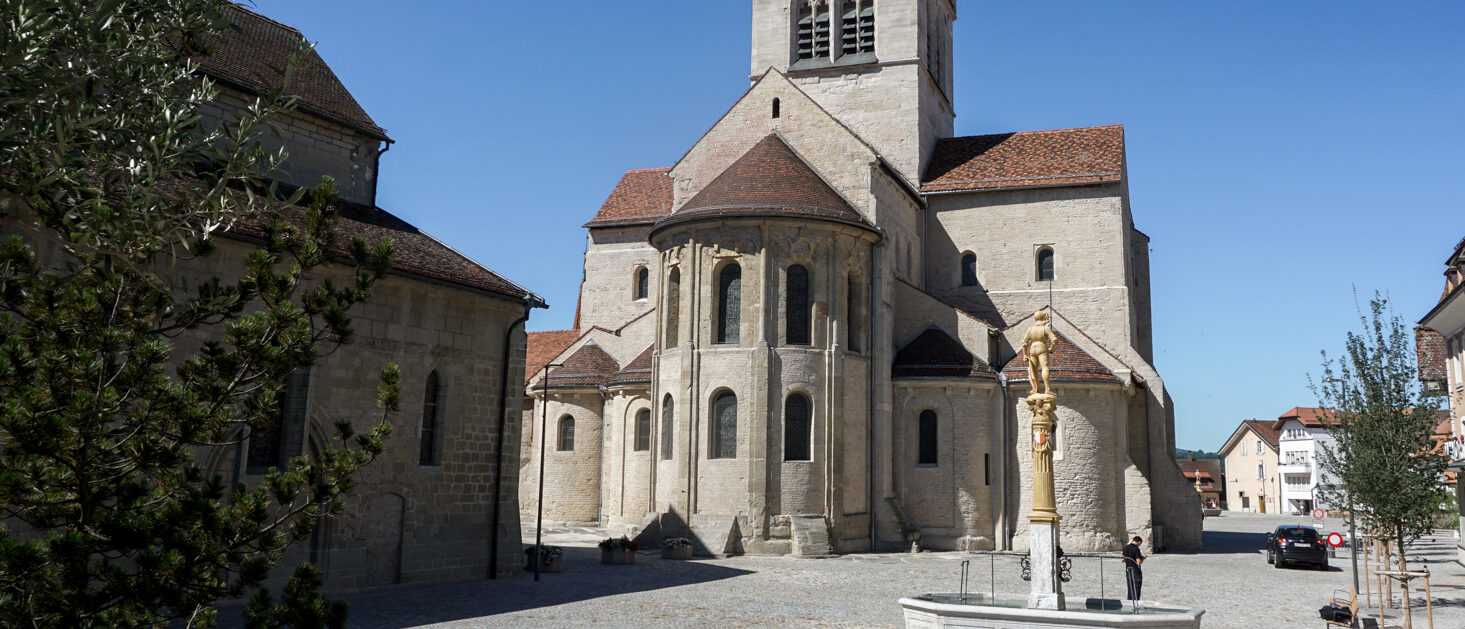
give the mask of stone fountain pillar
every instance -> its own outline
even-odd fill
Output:
[[[1029,558],[1031,585],[1028,607],[1036,609],[1063,610],[1064,602],[1058,568],[1059,530],[1060,517],[1056,509],[1053,467],[1053,430],[1055,423],[1054,413],[1057,407],[1057,396],[1052,393],[1049,378],[1048,356],[1056,343],[1056,336],[1048,324],[1048,314],[1040,310],[1034,314],[1034,324],[1026,332],[1022,343],[1032,390],[1026,401],[1032,415],[1033,494],[1032,511],[1028,516],[1030,533]]]

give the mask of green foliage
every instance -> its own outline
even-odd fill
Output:
[[[283,589],[280,603],[275,603],[267,590],[260,588],[244,608],[245,629],[280,629],[284,627],[295,629],[345,629],[348,610],[345,603],[328,601],[317,593],[322,584],[321,572],[314,564],[304,563],[299,565]]]
[[[1215,452],[1209,452],[1202,450],[1191,450],[1179,448],[1175,450],[1175,460],[1184,460],[1188,458],[1193,458],[1198,460],[1205,459],[1221,459],[1220,453]]]
[[[284,199],[263,178],[287,157],[259,144],[272,118],[293,105],[282,91],[296,64],[280,69],[280,87],[221,120],[206,124],[198,112],[219,95],[193,62],[228,25],[224,4],[213,0],[0,0],[0,223],[8,236],[0,241],[0,561],[0,625],[50,627],[212,625],[215,601],[255,589],[290,544],[307,536],[319,519],[339,511],[353,473],[382,452],[397,398],[395,367],[384,369],[378,401],[383,410],[359,435],[350,421],[338,423],[335,441],[268,473],[256,487],[233,486],[207,475],[197,456],[235,447],[279,420],[277,397],[288,375],[353,337],[348,312],[390,268],[391,243],[334,242],[335,190],[328,179],[311,191],[303,209],[293,206],[301,192]],[[199,277],[219,232],[245,220],[264,225],[264,245],[248,255],[236,278]],[[314,607],[309,574],[299,574],[283,603],[297,615]],[[328,260],[355,268],[341,286],[317,275]]]
[[[1329,427],[1336,444],[1322,452],[1322,467],[1334,484],[1320,486],[1319,493],[1326,501],[1342,506],[1352,504],[1364,528],[1404,545],[1430,533],[1441,505],[1449,498],[1443,481],[1446,458],[1428,451],[1440,399],[1426,394],[1420,385],[1411,333],[1398,316],[1389,311],[1386,299],[1376,294],[1366,315],[1361,314],[1362,331],[1348,333],[1344,356],[1336,361],[1323,352],[1323,378],[1312,386],[1324,408],[1332,408],[1338,424]]]

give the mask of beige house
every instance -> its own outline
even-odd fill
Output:
[[[585,226],[588,237],[575,329],[530,335],[522,495],[537,489],[539,444],[545,445],[544,514],[549,521],[592,522],[647,536],[690,533],[702,552],[815,555],[875,549],[1024,549],[1031,472],[1026,375],[1014,346],[1039,308],[1051,309],[1059,343],[1052,356],[1052,381],[1060,396],[1055,456],[1064,549],[1117,551],[1132,534],[1176,550],[1200,547],[1200,500],[1174,462],[1173,403],[1152,361],[1148,237],[1136,228],[1130,208],[1124,132],[1119,125],[954,137],[952,27],[958,7],[950,0],[753,1],[750,87],[686,152],[663,167],[629,171]]]
[[[1224,508],[1229,511],[1271,513],[1282,513],[1279,468],[1279,436],[1275,428],[1276,421],[1244,420],[1220,450],[1224,468],[1226,498]]]

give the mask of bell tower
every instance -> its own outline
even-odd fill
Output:
[[[956,17],[955,0],[753,0],[751,74],[755,79],[771,68],[784,73],[821,106],[873,146],[911,182],[918,184],[937,139],[952,136],[954,113],[952,94],[952,24]]]

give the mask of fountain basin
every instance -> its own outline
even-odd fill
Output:
[[[999,595],[994,599],[984,594],[940,593],[901,599],[907,629],[941,629],[950,628],[993,629],[1001,628],[1026,629],[1030,628],[1061,629],[1076,627],[1115,627],[1157,629],[1198,629],[1204,610],[1182,607],[1158,602],[1140,601],[1138,611],[1129,602],[1112,599],[1085,599],[1065,597],[1065,610],[1030,609],[1026,607],[1028,597],[1020,595]]]

